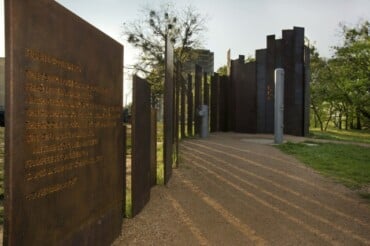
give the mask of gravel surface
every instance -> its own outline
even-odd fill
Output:
[[[205,140],[186,140],[181,143],[180,167],[174,170],[173,177],[167,186],[157,186],[152,189],[150,203],[133,219],[124,219],[122,234],[112,245],[119,245],[332,245],[370,245],[370,206],[352,191],[341,185],[321,176],[292,157],[285,155],[271,145],[269,141],[248,141],[248,139],[257,137],[243,134],[218,133]]]

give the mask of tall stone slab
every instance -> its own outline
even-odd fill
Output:
[[[173,46],[171,42],[169,37],[167,37],[165,47],[165,72],[164,95],[164,134],[163,132],[164,144],[163,156],[164,164],[164,181],[166,185],[170,179],[172,175],[173,154],[174,148],[173,144],[174,142],[174,122],[175,98],[174,92],[175,88],[174,77],[174,55]]]
[[[109,245],[120,234],[123,213],[124,187],[124,150],[122,121],[123,47],[119,44],[54,1],[48,0],[5,0],[6,56],[6,88],[5,191],[4,245]]]
[[[132,164],[131,168],[132,196],[132,215],[135,216],[143,209],[150,199],[151,177],[150,173],[151,171],[151,105],[150,96],[151,94],[150,87],[147,81],[137,76],[133,76],[133,93],[132,124]]]

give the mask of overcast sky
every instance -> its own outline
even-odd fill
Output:
[[[233,60],[240,54],[249,55],[254,55],[255,49],[266,48],[266,35],[275,34],[277,38],[281,37],[281,29],[290,29],[294,26],[304,27],[306,36],[316,44],[321,55],[327,57],[331,56],[331,46],[338,44],[339,40],[339,29],[338,25],[340,22],[351,25],[357,24],[361,20],[370,20],[370,0],[237,0],[179,0],[173,1],[178,8],[191,4],[204,16],[208,16],[207,23],[208,30],[205,34],[204,48],[209,49],[215,53],[215,70],[226,63],[226,52],[230,47]],[[122,23],[134,20],[142,16],[141,10],[144,5],[151,6],[165,2],[157,0],[63,0],[56,0],[61,4],[113,38],[125,45],[125,65],[132,64],[135,60],[135,51],[127,43],[122,35],[123,28]],[[3,0],[1,5],[0,42],[0,56],[4,56],[4,47]]]
[[[215,70],[226,63],[226,50],[231,48],[232,57],[236,58],[239,54],[254,55],[254,50],[266,47],[266,35],[273,34],[281,38],[281,29],[290,29],[294,26],[305,27],[305,34],[310,40],[315,42],[321,55],[328,57],[332,54],[330,47],[338,43],[339,39],[338,35],[339,31],[338,23],[355,24],[362,19],[370,20],[370,0],[239,0],[180,0],[174,1],[176,6],[180,8],[191,3],[201,14],[209,17],[207,22],[208,30],[205,34],[205,41],[204,48],[212,50],[215,54]],[[153,5],[165,2],[154,0],[149,1],[145,0],[56,0],[61,4],[118,41],[125,45],[125,64],[133,63],[135,54],[122,35],[122,22],[129,22],[142,16],[140,9],[145,5]],[[0,56],[4,56],[4,31],[1,30]],[[1,12],[3,21],[3,0],[1,0]],[[3,22],[1,28],[3,29]]]

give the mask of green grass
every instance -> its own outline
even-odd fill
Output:
[[[159,185],[163,185],[164,183],[164,170],[163,151],[163,130],[164,132],[163,126],[163,122],[157,122],[157,184]]]
[[[164,183],[164,170],[163,153],[163,142],[157,142],[157,184],[159,185],[163,185]]]
[[[312,138],[321,139],[335,140],[342,141],[358,142],[363,143],[369,143],[370,145],[370,130],[347,130],[329,129],[325,132],[321,132],[320,129],[314,128],[310,130],[310,134]]]
[[[132,218],[132,201],[131,190],[131,186],[126,186],[126,192],[125,209],[125,217],[128,218]]]
[[[295,156],[305,164],[325,175],[331,177],[352,189],[359,190],[364,187],[368,187],[370,184],[370,148],[347,144],[319,143],[310,146],[305,143],[292,143],[288,142],[277,147],[284,152]],[[366,192],[360,195],[365,198],[370,198],[370,194]]]

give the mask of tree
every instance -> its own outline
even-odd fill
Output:
[[[227,65],[223,65],[225,66],[222,66],[217,69],[217,73],[221,76],[226,76],[227,74]]]
[[[357,113],[359,113],[368,120],[370,120],[370,34],[369,36],[370,25],[370,21],[365,21],[354,27],[349,27],[345,25],[342,25],[342,33],[344,37],[343,44],[344,45],[335,47],[335,55],[333,61],[335,64],[335,70],[338,79],[337,84],[337,88],[342,91],[343,96],[347,104],[354,108]]]
[[[128,38],[126,40],[141,52],[137,63],[133,65],[133,69],[147,78],[152,87],[153,97],[157,98],[161,95],[163,90],[164,70],[164,63],[165,41],[167,36],[169,36],[174,46],[176,62],[180,65],[192,58],[193,54],[191,49],[199,48],[202,43],[202,34],[206,29],[205,22],[205,18],[200,14],[193,7],[189,6],[180,11],[175,10],[174,6],[170,4],[163,4],[156,7],[144,8],[144,16],[132,22],[124,24],[124,35]]]
[[[343,41],[342,45],[334,47],[335,52],[332,58],[328,59],[321,58],[314,46],[310,46],[311,50],[311,107],[315,117],[315,121],[320,125],[321,130],[325,130],[331,120],[337,128],[342,129],[344,121],[344,129],[354,128],[354,120],[356,120],[356,128],[361,129],[361,120],[369,123],[370,115],[370,55],[369,22],[366,21],[355,27],[349,27],[342,24],[342,31]]]

